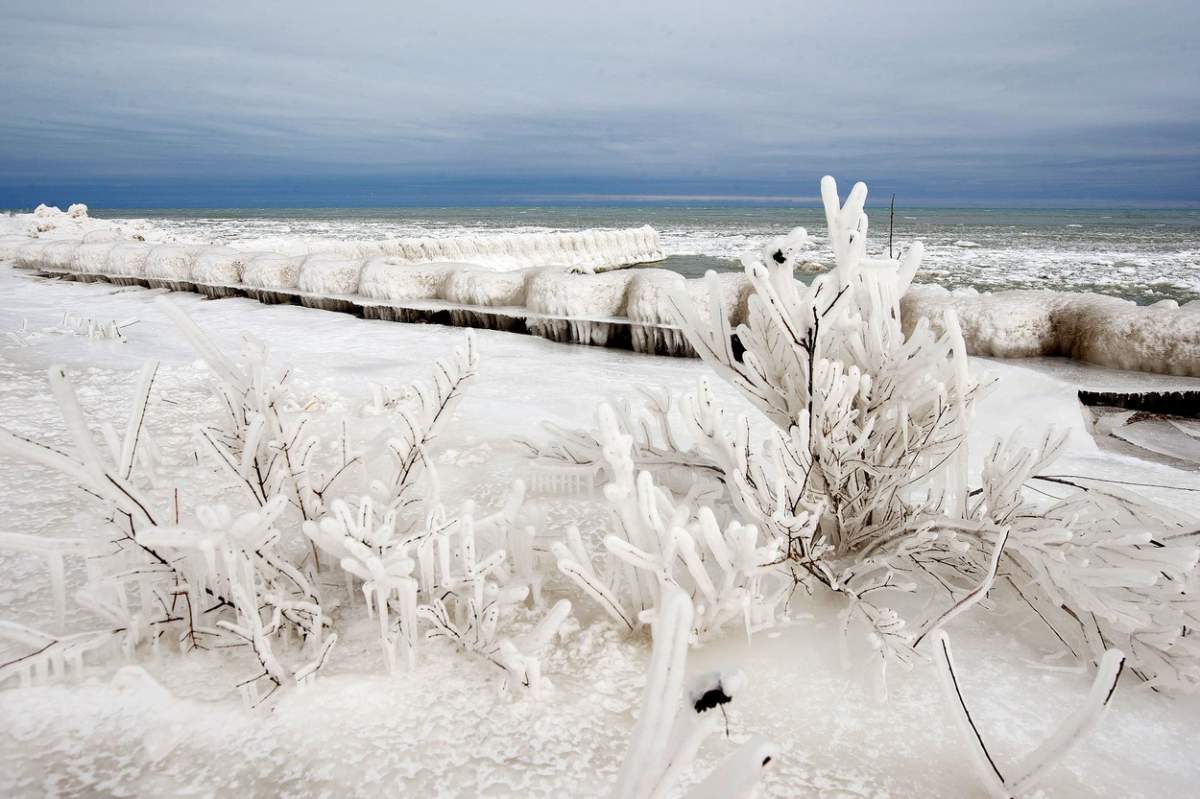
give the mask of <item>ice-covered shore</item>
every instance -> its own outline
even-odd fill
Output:
[[[0,791],[7,795],[95,794],[116,785],[140,795],[170,795],[184,785],[203,795],[235,786],[247,797],[294,795],[323,790],[343,796],[379,796],[382,787],[410,795],[607,796],[633,722],[646,659],[645,646],[602,624],[584,626],[563,644],[554,671],[555,691],[543,701],[518,701],[478,688],[494,678],[491,667],[434,645],[416,669],[400,677],[383,674],[372,622],[348,628],[326,676],[259,715],[244,710],[227,679],[247,665],[236,649],[147,657],[125,671],[120,661],[95,669],[85,679],[0,692]],[[879,703],[869,684],[844,667],[836,605],[806,607],[818,617],[746,643],[735,636],[695,651],[690,674],[737,664],[757,687],[728,718],[735,739],[756,731],[782,743],[779,758],[758,792],[763,799],[834,795],[937,799],[977,795],[978,787],[926,669],[893,672],[888,704]],[[571,426],[588,424],[597,397],[630,395],[634,384],[689,390],[708,371],[700,362],[636,357],[615,350],[557,348],[535,338],[480,333],[482,367],[437,455],[448,502],[471,498],[485,508],[499,500],[521,461],[508,439],[534,434],[543,418]],[[158,389],[191,424],[212,420],[205,372],[195,367],[195,354],[156,308],[148,291],[113,291],[111,286],[32,281],[0,268],[0,330],[54,326],[65,311],[139,320],[125,345],[111,346],[78,336],[46,335],[27,346],[1,346],[6,377],[0,384],[7,425],[22,431],[45,431],[55,406],[45,387],[45,368],[59,363],[90,386],[82,400],[105,419],[120,419],[145,358],[162,360]],[[325,407],[357,408],[370,401],[366,381],[401,386],[429,357],[460,338],[461,332],[435,326],[388,325],[241,299],[216,303],[181,294],[177,301],[225,347],[235,349],[244,330],[265,342]],[[1044,788],[1054,797],[1185,795],[1200,776],[1195,701],[1172,701],[1122,685],[1107,723],[1073,752]],[[1001,752],[1024,752],[1035,732],[1069,715],[1086,690],[1086,678],[1059,661],[1042,660],[1053,642],[1002,634],[1005,619],[965,615],[955,629],[956,654],[971,671],[971,690]],[[1048,423],[1071,431],[1063,472],[1196,487],[1195,475],[1099,451],[1084,428],[1073,385],[1003,363],[986,365],[1000,380],[979,409],[970,449],[981,458],[993,438],[1037,418],[1018,433],[1033,446]],[[79,529],[68,481],[8,459],[0,467],[11,495],[6,511],[8,529],[44,534],[103,535],[106,530]],[[0,557],[9,587],[0,598],[7,617],[31,623],[44,608],[44,565],[31,556],[4,552]],[[151,429],[176,458],[191,458],[189,431],[173,434],[156,414]],[[731,410],[751,412],[751,406],[722,381],[715,388]],[[701,771],[712,767],[724,753],[723,740],[700,750]],[[585,534],[600,536],[604,519],[588,515]],[[579,498],[569,508],[598,515],[603,510]]]
[[[229,246],[167,241],[150,227],[131,228],[88,218],[84,206],[74,206],[67,212],[41,207],[34,214],[6,218],[0,229],[0,260],[11,259],[17,266],[72,279],[196,291],[211,297],[246,296],[268,303],[290,303],[400,321],[425,321],[526,332],[563,342],[626,347],[636,351],[676,355],[694,354],[676,326],[666,298],[681,285],[695,300],[708,301],[703,283],[662,269],[615,270],[663,257],[656,232],[648,227],[616,231],[386,240],[367,242],[292,242],[274,251],[256,251],[253,240]],[[1146,306],[1099,294],[1024,290],[987,293],[916,284],[905,297],[902,308],[908,329],[924,316],[937,326],[948,308],[957,312],[970,354],[997,357],[1061,356],[1113,368],[1200,377],[1200,300],[1180,306],[1169,300]],[[745,321],[749,284],[741,274],[722,274],[722,309],[733,326]]]

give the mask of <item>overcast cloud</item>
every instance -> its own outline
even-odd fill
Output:
[[[977,3],[930,0],[885,3],[639,2],[391,2],[21,3],[0,1],[0,205],[25,205],[65,186],[90,186],[117,198],[122,190],[220,191],[222,187],[385,186],[417,195],[528,199],[595,195],[798,196],[812,193],[820,173],[872,180],[874,188],[931,200],[1200,202],[1200,2],[1029,2]]]

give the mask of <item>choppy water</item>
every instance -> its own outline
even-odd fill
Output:
[[[1200,210],[1134,210],[896,209],[894,239],[898,245],[917,238],[925,242],[927,254],[920,280],[952,287],[971,286],[984,290],[1007,288],[1043,288],[1096,291],[1148,302],[1168,298],[1183,301],[1200,298]],[[297,237],[357,239],[565,230],[650,224],[660,232],[669,268],[694,276],[708,269],[738,269],[736,259],[764,239],[802,224],[822,246],[825,232],[823,213],[817,208],[772,208],[593,207],[374,209],[254,209],[93,211],[93,216],[150,218],[177,235],[219,241],[247,238],[283,239]],[[871,209],[871,249],[887,251],[888,209]]]

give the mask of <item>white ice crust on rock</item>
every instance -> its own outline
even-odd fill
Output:
[[[105,274],[109,276],[140,278],[144,275],[146,261],[152,247],[144,242],[126,241],[115,245],[109,250]]]
[[[490,234],[439,238],[423,237],[389,239],[374,241],[354,241],[289,237],[248,239],[231,242],[232,247],[249,250],[267,250],[295,256],[324,254],[364,260],[379,257],[388,257],[402,263],[418,264],[441,263],[469,263],[495,270],[511,271],[541,266],[567,266],[597,270],[605,270],[636,263],[658,261],[664,257],[657,231],[646,226],[641,228],[621,230],[591,230],[575,232]]]
[[[87,275],[104,275],[107,271],[107,266],[110,253],[118,244],[112,240],[105,240],[91,241],[85,236],[84,241],[75,249],[73,259],[73,271],[78,274]]]
[[[346,295],[358,293],[360,278],[364,263],[362,259],[332,254],[309,255],[300,266],[297,288],[302,292],[319,295]]]
[[[372,299],[398,301],[440,298],[442,287],[450,273],[462,267],[462,264],[414,264],[393,256],[382,256],[368,259],[361,272],[359,294]]]
[[[42,262],[48,269],[66,272],[74,271],[73,256],[81,241],[73,239],[64,239],[50,242],[42,251]]]
[[[928,317],[936,326],[946,308],[956,310],[970,354],[999,357],[1061,356],[1112,368],[1187,376],[1200,376],[1200,316],[1190,303],[1178,308],[1166,303],[1143,307],[1127,300],[1097,294],[1045,291],[1009,291],[987,294],[965,291],[950,292],[938,286],[914,285],[902,301],[905,328],[910,331],[920,317]]]
[[[197,254],[192,264],[191,278],[194,283],[211,286],[235,286],[241,283],[245,264],[261,253],[246,252],[226,247],[208,247]]]
[[[580,274],[557,270],[542,270],[532,277],[527,286],[527,307],[532,311],[546,315],[587,318],[624,316],[628,288],[635,275],[635,270],[627,270],[598,274]]]
[[[190,282],[192,268],[198,248],[186,245],[161,244],[153,248],[146,257],[144,275],[147,279],[168,284],[184,284]]]
[[[468,267],[452,271],[448,276],[442,288],[442,297],[450,302],[474,306],[524,306],[526,299],[526,286],[535,270],[497,271],[479,268]]]
[[[247,286],[256,288],[289,290],[298,287],[299,273],[303,257],[268,253],[259,255],[248,261],[244,266],[242,277],[242,283]]]

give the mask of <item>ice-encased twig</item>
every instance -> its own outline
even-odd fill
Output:
[[[970,750],[977,775],[994,799],[1012,799],[1026,794],[1080,741],[1099,723],[1111,700],[1125,663],[1125,655],[1117,649],[1109,649],[1101,660],[1087,697],[1075,712],[1056,727],[1053,733],[1036,748],[1011,767],[1002,768],[986,744],[982,730],[970,711],[956,670],[948,637],[944,631],[937,630],[930,639],[935,648],[935,661],[938,665],[945,699],[954,714],[956,723]]]

